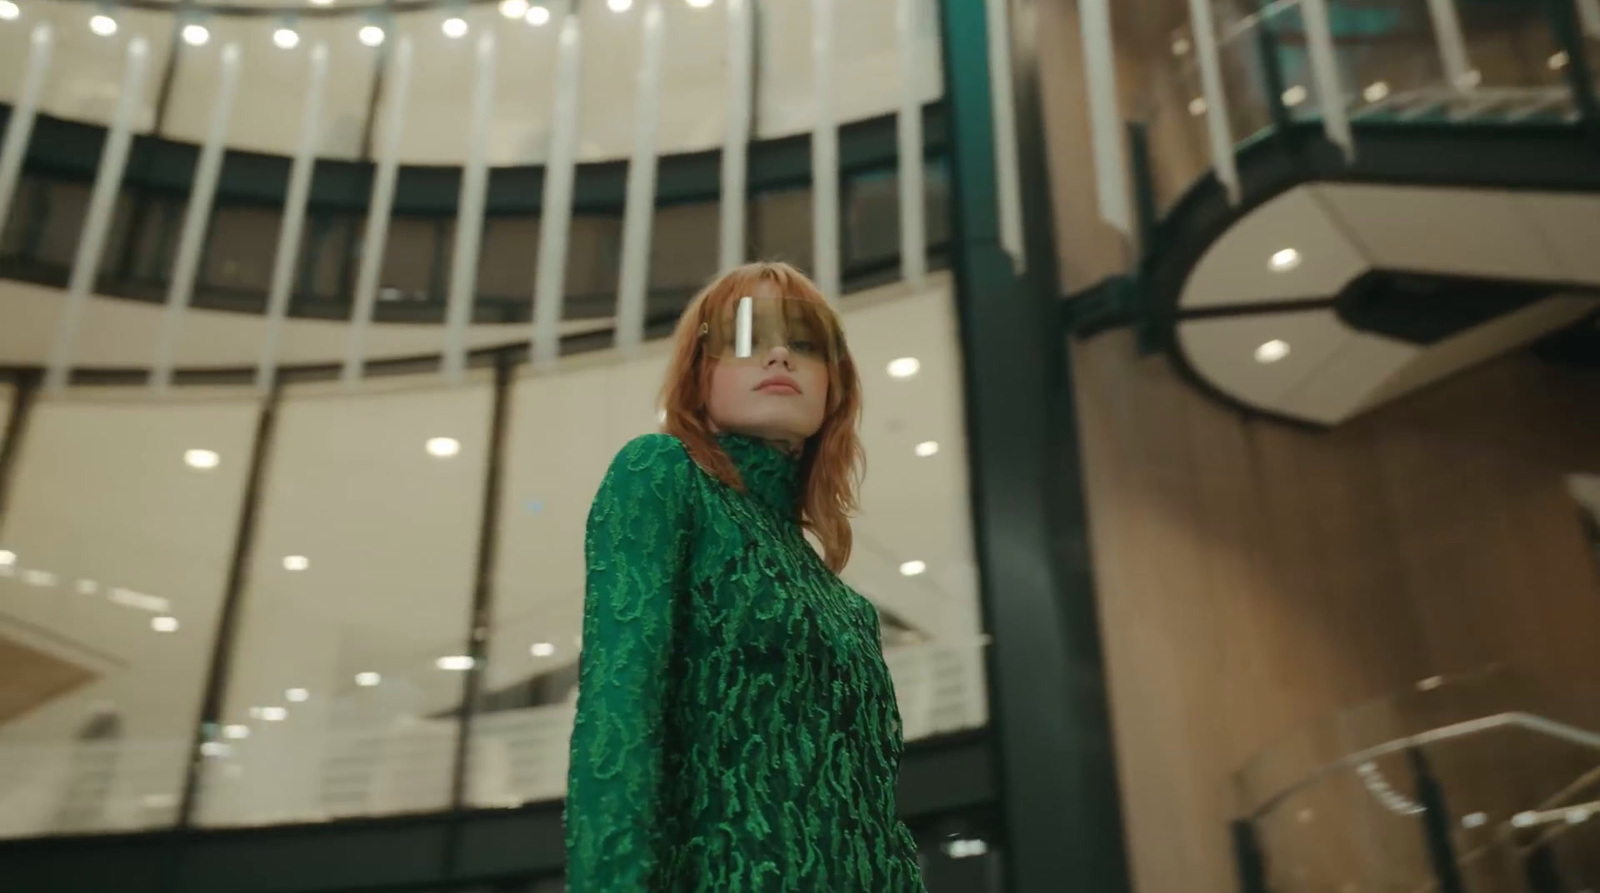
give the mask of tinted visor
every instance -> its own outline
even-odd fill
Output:
[[[754,297],[746,296],[730,302],[701,329],[707,354],[720,360],[766,358],[775,347],[783,346],[794,356],[830,362],[836,358],[836,326],[829,308],[812,301],[787,297]]]

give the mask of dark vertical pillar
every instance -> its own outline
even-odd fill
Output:
[[[1254,823],[1248,818],[1235,820],[1232,824],[1232,833],[1236,866],[1240,882],[1240,893],[1270,893],[1266,884],[1266,872],[1264,859]]]
[[[1600,64],[1600,60],[1590,60],[1586,58],[1584,37],[1574,0],[1545,0],[1547,14],[1558,44],[1566,54],[1568,61],[1564,71],[1569,87],[1573,92],[1575,104],[1584,123],[1591,135],[1600,141],[1600,100],[1597,100],[1592,64]]]
[[[1432,772],[1426,757],[1421,748],[1413,747],[1406,751],[1413,774],[1417,800],[1424,810],[1420,815],[1424,838],[1424,842],[1438,893],[1466,893],[1466,887],[1462,878],[1451,835],[1452,823],[1442,787]]]
[[[1283,96],[1286,90],[1277,36],[1271,28],[1269,20],[1263,18],[1256,30],[1257,51],[1259,56],[1270,117],[1275,131],[1279,137],[1285,136],[1291,122]]]
[[[18,457],[30,417],[38,396],[42,380],[42,373],[31,369],[18,372],[13,378],[15,389],[9,413],[0,429],[0,533],[4,532],[11,485],[15,472]]]
[[[965,364],[965,398],[975,535],[988,625],[993,637],[989,674],[1003,804],[1007,888],[1014,891],[1078,890],[1113,893],[1129,889],[1094,589],[1074,405],[1064,337],[1057,323],[1057,281],[1037,74],[1036,0],[1011,0],[1012,34],[1026,237],[1026,274],[1019,276],[999,242],[993,133],[984,3],[979,0],[940,0],[944,67],[950,110],[953,202],[951,250]]]

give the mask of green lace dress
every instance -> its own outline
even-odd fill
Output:
[[[657,434],[634,439],[615,458],[592,507],[587,526],[587,585],[577,718],[572,738],[566,818],[569,892],[630,893],[637,891],[805,891],[809,893],[899,893],[923,890],[914,842],[896,814],[895,788],[902,747],[900,718],[873,607],[831,573],[804,538],[797,520],[797,466],[791,458],[757,439],[727,435],[719,441],[743,476],[745,492],[734,491],[700,469],[676,438]]]

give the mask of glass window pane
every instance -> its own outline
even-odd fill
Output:
[[[427,387],[414,380],[407,389],[345,393],[330,385],[292,386],[281,403],[257,524],[249,582],[244,593],[223,718],[205,777],[199,821],[214,825],[242,825],[444,809],[449,803],[477,548],[491,406],[491,387],[480,378],[462,387]]]
[[[215,207],[211,218],[209,235],[201,266],[195,300],[197,306],[264,312],[282,216],[281,207],[232,205]]]
[[[215,397],[156,404],[131,401],[123,394],[76,391],[70,400],[48,400],[35,405],[18,459],[4,531],[0,531],[0,649],[12,663],[0,679],[0,836],[141,829],[174,821],[211,654],[211,640],[228,575],[257,413],[253,400]]]
[[[787,262],[810,272],[813,257],[814,239],[812,219],[812,195],[809,186],[790,189],[759,193],[751,199],[750,239],[754,249],[753,259]]]

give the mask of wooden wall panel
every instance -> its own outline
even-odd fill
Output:
[[[1480,368],[1327,432],[1249,417],[1202,394],[1178,376],[1164,357],[1139,357],[1129,333],[1117,332],[1072,345],[1097,578],[1131,854],[1139,893],[1218,893],[1235,890],[1227,823],[1241,809],[1233,775],[1254,755],[1276,744],[1275,765],[1263,764],[1255,776],[1273,785],[1351,746],[1364,745],[1477,706],[1471,686],[1420,694],[1418,680],[1499,665],[1546,693],[1595,676],[1594,639],[1600,624],[1600,584],[1563,478],[1569,473],[1600,470],[1600,373],[1557,367],[1520,354]],[[1354,858],[1378,863],[1416,854],[1352,833],[1327,862],[1346,869]],[[1345,811],[1372,809],[1359,787],[1320,806],[1334,822]],[[1395,692],[1408,695],[1328,722],[1337,711]]]

